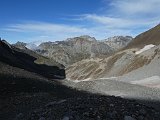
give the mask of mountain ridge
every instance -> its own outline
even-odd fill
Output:
[[[134,38],[135,39],[131,41],[125,48],[126,49],[132,48],[136,48],[136,47],[140,48],[144,47],[144,46],[149,44],[158,45],[160,44],[160,34],[157,33],[160,33],[160,24],[158,24],[158,25],[148,30],[147,31],[140,34]]]
[[[158,37],[160,32],[160,25],[157,26],[139,35],[134,39],[125,47],[116,52],[110,56],[105,58],[102,58],[88,59],[80,61],[71,65],[66,69],[67,77],[69,79],[74,80],[95,79],[102,78],[119,77],[144,67],[147,66],[151,66],[150,64],[154,63],[152,62],[154,61],[158,61],[160,56],[159,52],[160,46],[159,47],[160,41],[160,37]],[[148,46],[146,45],[151,46],[152,44],[152,47],[146,50],[143,50],[143,46],[145,48]],[[159,70],[157,66],[151,69],[158,70]],[[145,39],[145,37],[149,36],[150,33],[151,35],[149,38]],[[143,79],[146,76],[142,76],[140,77],[144,77],[138,79]],[[152,73],[148,75],[154,75],[154,73],[150,72]],[[156,62],[158,67],[159,66],[158,62]],[[158,39],[153,39],[155,38],[154,35]],[[142,50],[144,51],[140,52],[138,52]],[[148,76],[151,77],[153,76]]]
[[[50,60],[49,58],[42,56],[26,48],[24,49],[20,49],[15,47],[11,45],[7,42],[5,40],[1,40],[0,43],[0,52],[1,50],[0,57],[0,62],[7,64],[10,66],[11,66],[19,68],[35,73],[39,74],[45,77],[52,78],[56,75],[58,76],[58,74],[63,76],[65,79],[65,74],[63,69],[64,69],[63,65],[60,64]],[[50,69],[51,71],[48,70]],[[3,65],[2,63],[1,65]]]
[[[99,57],[101,58],[106,57],[112,54],[116,51],[126,46],[132,39],[132,37],[126,36],[117,36],[113,37],[103,40],[97,40],[93,37],[91,37],[87,35],[85,35],[81,36],[72,38],[67,38],[66,40],[62,41],[48,42],[44,42],[35,48],[33,47],[31,47],[31,49],[42,55],[53,59],[61,63],[66,66],[68,66],[74,63],[84,59]],[[16,46],[18,47],[19,46],[15,44],[15,46]],[[27,43],[26,46],[24,47],[27,47]],[[33,44],[32,46],[34,46]]]

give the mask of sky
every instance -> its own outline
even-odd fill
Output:
[[[37,44],[41,42],[48,41],[55,41],[64,40],[68,38],[84,35],[89,35],[99,40],[105,39],[109,37],[121,35],[126,36],[132,36],[134,37],[139,34],[155,26],[160,23],[160,13],[159,15],[160,7],[160,0],[0,0],[0,37],[6,40],[11,43],[15,43],[18,41],[29,43],[33,42]]]

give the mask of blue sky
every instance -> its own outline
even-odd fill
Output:
[[[160,0],[0,0],[0,37],[1,37],[7,40],[11,43],[14,43],[18,41],[29,42],[34,42],[38,43],[44,41],[49,41],[64,40],[69,37],[73,37],[83,35],[89,35],[94,37],[98,39],[105,39],[105,38],[117,35],[128,35],[135,36],[142,32],[151,28],[160,23],[160,13],[159,15],[160,7]]]

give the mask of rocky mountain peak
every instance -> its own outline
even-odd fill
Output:
[[[95,38],[88,35],[82,35],[84,36],[80,36],[80,38],[86,39],[90,41],[96,41],[96,39]]]
[[[113,36],[115,37],[110,37],[104,40],[104,42],[115,50],[118,50],[126,46],[127,44],[128,46],[128,42],[129,43],[134,39],[130,36]]]
[[[13,45],[21,45],[26,46],[27,43],[22,42],[19,41]]]
[[[66,66],[68,66],[68,65],[81,60],[84,59],[98,57],[106,57],[111,54],[120,49],[126,46],[132,39],[132,37],[128,36],[117,36],[111,37],[107,39],[100,41],[101,40],[96,40],[95,38],[88,35],[82,35],[82,36],[71,38],[69,38],[63,41],[57,41],[53,42],[49,41],[50,42],[44,42],[37,46],[35,44],[29,43],[28,44],[19,42],[16,43],[15,46],[22,49],[27,48],[35,51],[44,56],[46,56],[55,60]]]
[[[109,42],[124,42],[122,41],[127,42],[128,42],[132,40],[133,38],[130,36],[113,36],[115,37],[110,37],[104,40],[104,41]]]
[[[12,45],[20,49],[26,49],[26,47],[27,43],[17,41],[19,42],[16,43]]]
[[[12,51],[12,46],[5,40],[0,40],[0,51],[3,52],[7,50],[8,51]]]
[[[36,50],[37,49],[37,45],[36,45],[33,43],[29,43],[25,46],[29,49],[32,50]]]
[[[95,42],[97,40],[95,38],[88,35],[82,35],[82,36],[71,38],[66,39],[66,41],[85,41],[88,42],[86,41],[91,42]]]
[[[37,47],[40,49],[36,50],[36,51],[41,54],[48,57],[52,58],[61,63],[67,66],[68,65],[81,60],[84,59],[96,57],[105,57],[122,48],[126,46],[132,39],[132,37],[128,36],[118,36],[112,37],[102,41],[98,40],[95,39],[95,38],[88,35],[84,35],[77,37],[69,38],[63,41],[47,42],[42,43]]]

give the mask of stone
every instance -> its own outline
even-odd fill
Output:
[[[59,104],[66,102],[65,98],[64,100],[61,100],[56,103]]]
[[[69,118],[70,117],[66,116],[65,117],[64,116],[62,120],[69,120]]]
[[[18,119],[23,118],[24,114],[23,116],[23,113],[19,113],[16,118]]]
[[[136,119],[130,116],[126,116],[125,115],[124,120],[136,120]]]
[[[107,115],[109,118],[114,118],[116,115],[116,111],[112,111],[114,112],[108,112]]]
[[[138,120],[144,120],[144,116],[138,116]]]
[[[97,116],[97,120],[101,120],[101,117],[99,116]]]
[[[44,117],[40,117],[39,120],[45,120],[45,118]]]
[[[110,107],[114,107],[114,104],[110,104]]]
[[[144,115],[147,113],[145,109],[140,109],[140,111],[139,112]]]
[[[45,107],[47,107],[52,106],[56,104],[56,101],[52,101],[54,102],[51,102],[45,105]]]

